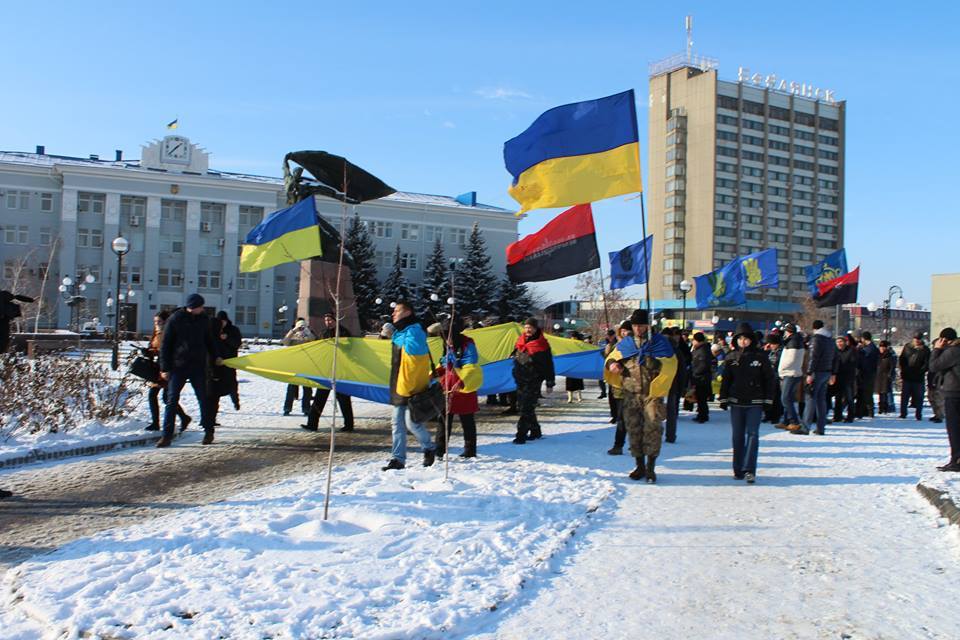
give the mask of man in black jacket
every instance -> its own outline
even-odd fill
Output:
[[[675,443],[677,434],[677,424],[681,399],[685,393],[689,382],[689,372],[691,361],[691,351],[684,338],[680,328],[667,328],[662,333],[668,336],[673,346],[675,355],[677,359],[677,370],[667,400],[665,428],[665,442]]]
[[[810,354],[806,368],[806,383],[807,389],[802,428],[791,432],[800,435],[807,435],[813,430],[818,435],[824,435],[827,416],[827,387],[833,376],[833,372],[836,349],[829,330],[824,327],[824,323],[820,320],[815,320],[812,325],[814,333],[810,340]]]
[[[940,375],[940,389],[944,405],[944,414],[951,452],[950,462],[937,468],[942,471],[960,472],[960,340],[955,329],[949,327],[942,330],[931,354],[929,370]]]
[[[187,297],[185,308],[177,310],[165,325],[159,360],[161,378],[167,381],[167,394],[162,437],[157,443],[157,447],[166,447],[171,444],[174,432],[174,425],[181,392],[187,381],[191,383],[201,409],[201,423],[205,432],[202,444],[212,444],[214,435],[214,423],[215,419],[206,389],[206,372],[208,361],[217,358],[208,318],[204,311],[205,300],[198,294],[194,293]]]
[[[930,350],[923,342],[923,333],[918,333],[913,336],[912,342],[904,346],[899,357],[902,387],[900,414],[901,419],[906,419],[909,406],[914,405],[916,409],[916,420],[922,420],[922,410],[924,398],[924,384],[930,358]]]
[[[873,397],[876,377],[880,356],[879,351],[872,339],[870,331],[863,331],[861,335],[860,360],[859,370],[860,374],[857,391],[857,417],[874,417],[875,407]]]
[[[711,392],[712,370],[713,358],[710,347],[703,332],[696,332],[693,337],[694,345],[691,354],[691,375],[694,386],[697,406],[697,414],[695,421],[703,424],[709,420],[709,409],[708,400]]]
[[[319,388],[314,391],[312,403],[309,410],[307,423],[300,426],[305,429],[311,431],[317,431],[320,417],[330,394],[330,389]],[[345,424],[338,431],[345,432],[354,431],[354,419],[351,396],[338,392],[335,396]],[[333,313],[329,312],[323,315],[324,327],[320,334],[320,339],[332,339],[336,337],[337,324]],[[339,326],[339,334],[341,338],[352,337],[350,332],[342,325]]]
[[[844,405],[846,407],[846,422],[850,423],[854,422],[855,397],[859,364],[859,354],[852,340],[844,336],[838,336],[836,339],[837,353],[834,366],[835,385],[834,418],[833,422],[838,424],[842,421]]]

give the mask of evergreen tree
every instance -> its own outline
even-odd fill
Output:
[[[401,257],[401,250],[398,244],[394,256],[392,271],[388,275],[382,286],[383,299],[385,304],[389,305],[394,302],[405,300],[410,301],[412,292],[409,284],[401,269],[400,259]]]
[[[458,266],[456,274],[456,294],[458,311],[464,315],[469,315],[479,320],[487,315],[496,314],[498,310],[496,305],[497,281],[492,273],[491,264],[478,224],[474,223],[467,245],[465,258],[462,264]]]
[[[345,249],[350,252],[354,262],[354,267],[352,271],[352,280],[354,293],[360,325],[364,330],[370,328],[373,321],[378,320],[378,310],[375,300],[380,292],[380,285],[377,278],[377,268],[375,262],[375,249],[366,226],[360,219],[358,214],[355,214],[348,229],[345,241]]]
[[[500,322],[522,322],[527,318],[535,314],[535,307],[526,283],[512,282],[506,274],[500,282],[497,307]]]
[[[435,242],[432,254],[428,260],[423,273],[423,281],[419,289],[418,310],[425,316],[434,318],[447,307],[446,301],[449,296],[450,285],[448,280],[447,265],[443,247],[439,236]],[[439,296],[439,300],[435,302],[431,300],[430,296],[435,293]]]

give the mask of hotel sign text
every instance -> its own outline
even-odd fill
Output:
[[[832,104],[836,102],[834,90],[818,88],[811,84],[791,82],[779,78],[774,74],[764,76],[758,73],[751,73],[750,68],[739,67],[738,74],[738,82],[752,85],[816,100],[820,100]]]

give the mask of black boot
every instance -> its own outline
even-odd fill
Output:
[[[465,458],[473,458],[477,457],[476,442],[472,443],[465,443],[464,450],[458,457]]]
[[[424,452],[424,456],[422,466],[425,467],[429,467],[433,465],[435,461],[436,455],[435,450],[428,450]]]
[[[635,458],[637,466],[629,475],[630,479],[637,481],[645,477],[646,477],[647,473],[644,462],[644,458],[641,456]]]
[[[646,482],[650,484],[656,483],[655,463],[657,456],[647,456],[646,473]]]

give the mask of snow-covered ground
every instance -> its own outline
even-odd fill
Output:
[[[0,585],[0,628],[5,638],[75,637],[84,633],[114,638],[460,638],[958,638],[955,597],[960,593],[960,537],[915,490],[916,481],[947,457],[943,426],[888,418],[829,427],[827,437],[795,436],[764,426],[757,485],[749,486],[731,477],[727,414],[714,410],[710,424],[697,425],[682,417],[677,444],[665,444],[655,487],[627,480],[631,458],[607,456],[613,433],[604,416],[605,402],[592,401],[548,412],[544,440],[517,448],[506,433],[480,436],[480,459],[452,461],[448,481],[442,465],[385,473],[378,469],[386,454],[335,469],[330,520],[322,520],[323,475],[299,477],[212,504],[77,541],[11,569]],[[257,380],[240,386],[254,413],[282,402],[279,384]]]

